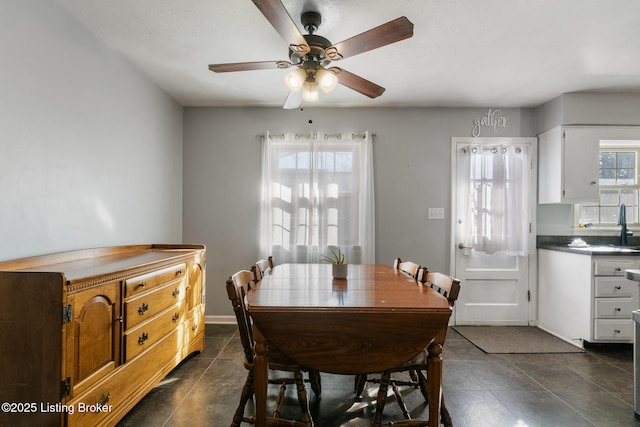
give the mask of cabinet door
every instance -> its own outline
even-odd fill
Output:
[[[564,201],[572,202],[591,201],[599,201],[599,139],[596,129],[585,127],[564,127],[563,132],[563,192],[562,196]]]
[[[190,311],[201,304],[204,304],[204,280],[205,282],[204,271],[201,260],[196,260],[189,266],[188,289],[188,310]]]
[[[120,363],[121,320],[120,309],[120,282],[116,281],[93,287],[69,296],[66,301],[72,308],[72,320],[67,326],[67,374],[70,378],[71,384],[71,397],[81,392],[108,373],[114,370]]]

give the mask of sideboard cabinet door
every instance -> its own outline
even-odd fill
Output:
[[[121,329],[120,300],[120,281],[115,281],[71,295],[67,298],[68,306],[72,313],[70,322],[67,326],[67,367],[66,371],[70,379],[71,391],[70,398],[80,393],[95,382],[114,370],[120,363],[120,333]]]

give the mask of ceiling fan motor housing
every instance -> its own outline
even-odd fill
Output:
[[[306,11],[301,16],[301,23],[305,29],[309,34],[313,34],[317,30],[321,23],[321,16],[318,12],[312,11]]]

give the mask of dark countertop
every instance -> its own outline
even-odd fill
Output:
[[[621,255],[625,256],[632,255],[640,255],[640,236],[634,236],[629,238],[628,245],[623,247],[618,245],[619,241],[619,236],[577,236],[573,235],[569,236],[555,235],[537,235],[537,248],[588,255]],[[578,239],[581,240],[588,245],[585,247],[570,247],[569,244]]]
[[[635,246],[631,247],[625,247],[605,245],[592,245],[584,247],[570,247],[567,245],[539,244],[537,249],[545,249],[579,254],[588,255],[602,255],[625,256],[640,256],[640,247]]]

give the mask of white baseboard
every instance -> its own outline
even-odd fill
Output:
[[[235,316],[231,315],[227,316],[219,315],[205,315],[205,324],[237,324]]]

